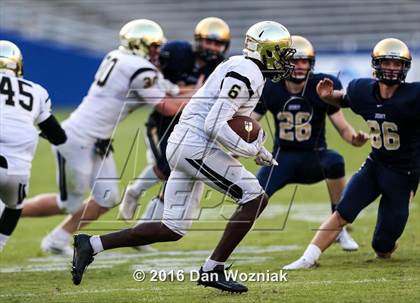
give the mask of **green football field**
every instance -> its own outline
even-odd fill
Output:
[[[377,201],[363,211],[358,219],[352,226],[352,234],[360,246],[359,252],[343,252],[338,245],[333,245],[322,257],[318,268],[305,271],[287,272],[287,282],[248,282],[249,292],[241,295],[234,295],[198,286],[190,278],[188,272],[199,268],[215,246],[235,205],[230,201],[222,202],[222,195],[210,190],[202,197],[200,218],[186,236],[178,242],[152,245],[159,251],[148,253],[141,253],[129,248],[106,252],[98,256],[85,275],[81,285],[75,286],[71,283],[70,259],[43,253],[40,248],[40,241],[64,216],[45,218],[22,219],[0,257],[0,302],[209,302],[405,302],[420,302],[420,196],[415,197],[411,207],[411,215],[398,249],[390,261],[376,260],[370,243],[376,219]],[[247,273],[278,273],[282,266],[295,260],[300,256],[319,225],[330,213],[330,204],[325,182],[310,186],[290,185],[273,196],[268,207],[256,225],[230,258],[234,269]],[[142,138],[147,111],[140,111],[133,114],[116,129],[114,145],[117,163],[121,177],[121,189],[130,182],[145,165],[146,161],[144,142]],[[29,197],[41,193],[58,191],[55,180],[55,166],[50,147],[44,140],[40,140],[32,171]],[[346,158],[346,169],[348,178],[359,168],[370,150],[369,146],[357,149],[343,142],[329,123],[327,133],[329,146],[339,151]],[[98,234],[127,227],[131,225],[117,219],[116,208],[95,223],[85,228],[85,233]],[[346,116],[356,129],[366,129],[364,122],[346,110]],[[151,281],[150,271],[159,271],[168,273],[166,281]],[[145,281],[139,283],[132,278],[134,270],[142,270],[147,273]],[[155,186],[142,199],[141,211],[148,200],[159,192],[159,187]],[[170,282],[170,270],[174,270],[173,275],[185,273],[183,282]],[[257,167],[250,159],[243,162],[251,171],[256,172]],[[270,125],[264,122],[266,130],[274,128],[269,117]],[[67,112],[57,114],[61,119],[66,118]]]

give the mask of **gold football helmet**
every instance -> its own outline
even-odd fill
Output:
[[[293,60],[303,59],[309,61],[309,68],[304,75],[301,72],[298,76],[296,67],[292,75],[291,73],[289,80],[298,83],[305,81],[309,75],[313,70],[315,63],[315,51],[310,41],[303,37],[296,35],[292,35],[292,48],[296,50],[293,56]]]
[[[219,63],[224,59],[224,55],[229,47],[230,41],[230,29],[226,22],[220,18],[214,17],[208,17],[203,19],[196,25],[194,33],[195,39],[195,48],[196,52],[201,59],[208,63],[214,62]],[[221,51],[217,51],[210,49],[206,48],[203,44],[203,39],[214,41],[219,43],[224,46]]]
[[[404,81],[411,66],[412,57],[409,49],[405,43],[398,39],[392,38],[384,39],[377,43],[372,52],[372,66],[374,70],[374,76],[380,81],[391,85],[402,82]],[[380,66],[383,59],[393,59],[398,60],[402,62],[402,69],[396,73],[393,71],[384,69]]]
[[[120,39],[120,45],[119,49],[125,52],[137,55],[150,59],[150,46],[159,46],[166,42],[163,32],[161,28],[156,22],[146,19],[138,19],[130,22],[123,26],[119,33]]]
[[[4,70],[13,72],[15,76],[20,77],[23,75],[23,58],[21,52],[17,46],[13,43],[9,41],[5,40],[0,40],[0,72]]]
[[[295,51],[291,46],[292,44],[292,40],[289,31],[282,25],[276,22],[270,21],[265,21],[254,24],[246,33],[245,43],[243,51],[244,55],[261,63],[263,68],[263,74],[275,82],[280,80],[289,76],[293,70],[293,65],[289,63]]]
[[[293,35],[292,38],[292,48],[296,50],[296,51],[293,56],[293,59],[306,59],[310,60],[312,66],[314,65],[315,59],[315,51],[310,41],[303,37],[298,35]]]

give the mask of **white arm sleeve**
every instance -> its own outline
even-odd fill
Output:
[[[130,84],[130,88],[129,97],[136,97],[140,102],[154,106],[156,106],[165,96],[165,92],[158,84],[158,77],[161,77],[160,73],[156,71],[151,69],[147,69],[133,79]]]
[[[51,101],[47,91],[43,88],[40,85],[38,90],[39,94],[39,99],[40,109],[38,117],[35,120],[35,124],[37,124],[41,123],[47,119],[51,116]]]
[[[250,94],[246,85],[241,81],[234,78],[228,77],[224,79],[222,88],[218,99],[212,107],[206,118],[204,127],[207,134],[210,138],[219,142],[230,151],[239,156],[248,157],[256,156],[259,151],[259,145],[252,143],[247,143],[231,129],[227,122],[233,117],[240,107],[250,100]]]

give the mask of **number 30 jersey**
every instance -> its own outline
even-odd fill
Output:
[[[119,50],[114,50],[107,54],[103,60],[95,76],[95,79],[90,88],[87,95],[79,106],[63,124],[66,130],[70,130],[78,136],[85,139],[106,139],[110,138],[115,127],[118,123],[125,119],[128,114],[140,106],[146,104],[157,105],[165,95],[165,91],[158,87],[158,77],[163,78],[155,66],[147,60],[139,56],[128,54]]]
[[[0,74],[0,154],[8,160],[8,174],[25,175],[30,175],[31,164],[36,148],[38,140],[38,132],[34,124],[39,124],[51,116],[51,102],[47,91],[41,86],[28,80],[1,73]]]
[[[372,160],[381,162],[387,166],[409,174],[413,171],[420,169],[420,83],[401,83],[392,97],[388,99],[382,99],[379,94],[379,86],[377,81],[373,79],[362,78],[351,81],[348,86],[345,102],[356,113],[362,116],[367,123],[370,129],[370,133],[372,149],[370,156]]]

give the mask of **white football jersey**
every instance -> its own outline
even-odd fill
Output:
[[[79,106],[63,124],[64,129],[73,131],[77,136],[86,139],[107,139],[111,137],[115,126],[125,118],[131,112],[145,103],[155,105],[160,102],[165,95],[164,89],[159,88],[157,78],[163,77],[154,65],[147,60],[138,56],[125,53],[119,50],[114,50],[107,54],[103,60],[95,76],[95,79],[90,88],[87,95]]]
[[[265,80],[258,66],[252,61],[244,56],[232,56],[226,61],[220,64],[213,72],[206,81],[204,85],[196,92],[184,109],[179,121],[169,139],[169,142],[176,143],[184,143],[193,146],[209,146],[209,142],[212,142],[205,130],[206,119],[214,121],[216,123],[229,120],[234,116],[249,116],[259,101],[265,82]],[[221,104],[220,110],[216,111],[211,109],[219,99],[227,105],[225,109]],[[218,115],[211,119],[207,119],[210,111],[212,115]]]
[[[25,79],[16,77],[6,74],[0,73],[0,154],[6,158],[8,163],[8,174],[25,175],[30,175],[31,164],[36,148],[38,140],[38,132],[34,124],[38,124],[44,121],[51,116],[51,102],[47,91],[40,85]]]

